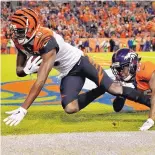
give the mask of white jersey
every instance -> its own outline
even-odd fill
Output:
[[[56,56],[56,58],[55,62],[59,62],[61,64],[57,66],[54,66],[54,68],[60,72],[60,76],[62,77],[66,76],[69,72],[79,60],[82,55],[83,55],[83,52],[79,49],[75,47],[64,41],[64,39],[58,34],[54,32],[53,31],[54,35],[55,40],[56,38],[57,43],[59,46],[59,50]]]
[[[64,41],[64,40],[60,35],[55,32],[50,30],[50,29],[42,27],[39,27],[38,31],[36,33],[35,37],[26,44],[26,46],[24,45],[19,45],[17,41],[15,41],[16,45],[17,48],[25,54],[27,55],[27,59],[29,59],[29,57],[35,54],[41,54],[38,52],[41,48],[42,50],[42,44],[44,44],[44,48],[48,43],[47,41],[46,43],[47,38],[54,37],[55,40],[59,47],[59,50],[56,55],[56,59],[55,61],[58,65],[53,66],[53,68],[54,68],[60,72],[61,76],[62,77],[66,76],[69,72],[79,60],[83,53],[81,50],[75,47]],[[44,43],[45,41],[45,45]]]

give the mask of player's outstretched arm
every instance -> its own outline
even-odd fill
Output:
[[[25,101],[22,106],[23,108],[28,109],[29,107],[39,94],[46,81],[50,71],[51,71],[54,64],[54,63],[56,56],[56,51],[55,49],[43,55],[42,58],[43,60],[40,67],[38,71],[37,78],[37,79],[33,85]]]
[[[26,76],[27,74],[23,71],[27,58],[27,56],[19,50],[18,51],[16,62],[16,72],[17,76],[22,77]]]
[[[151,100],[151,107],[149,115],[149,117],[146,122],[141,126],[143,127],[140,127],[140,130],[143,131],[149,130],[154,124],[155,116],[155,70],[154,73],[153,73],[151,78],[149,82],[150,87],[152,91]]]
[[[44,85],[48,76],[50,71],[51,71],[52,67],[53,67],[56,56],[56,50],[54,49],[49,52],[42,55],[42,58],[43,60],[39,69],[37,79],[33,85],[25,101],[20,108],[19,108],[15,110],[10,112],[6,112],[7,114],[11,114],[10,116],[5,119],[4,118],[4,123],[5,121],[6,125],[10,125],[10,126],[14,125],[14,126],[20,123],[20,122],[25,116],[27,112],[27,110],[31,105],[35,99],[36,99]]]

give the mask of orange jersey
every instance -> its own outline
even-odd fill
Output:
[[[34,41],[34,45],[33,49],[34,47],[34,52],[38,52],[51,38],[52,36],[53,38],[53,31],[49,29],[44,27],[40,27],[38,31],[36,33]]]
[[[142,90],[144,91],[150,89],[149,84],[149,82],[153,73],[155,70],[155,64],[151,62],[148,61],[146,62],[139,63],[138,68],[136,74],[136,76],[137,88]]]

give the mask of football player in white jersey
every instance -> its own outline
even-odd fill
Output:
[[[34,72],[37,72],[37,78],[30,91],[26,99],[22,105],[17,109],[6,113],[11,115],[4,120],[5,123],[10,126],[19,124],[26,114],[28,109],[39,94],[45,83],[50,71],[54,68],[60,71],[62,79],[60,84],[61,102],[63,108],[66,113],[71,114],[79,111],[84,108],[95,99],[101,95],[106,91],[114,95],[120,95],[126,98],[142,103],[148,103],[151,101],[138,91],[131,88],[122,86],[114,82],[99,65],[93,62],[88,56],[84,55],[82,51],[76,48],[65,42],[63,38],[48,28],[42,27],[39,25],[38,16],[33,10],[24,8],[16,11],[12,16],[10,20],[10,34],[9,34],[18,50],[17,59],[17,75],[21,77],[25,76]],[[87,78],[94,82],[98,87],[82,94],[79,94],[85,82],[86,77]],[[34,55],[39,56],[35,61],[31,62],[32,56],[25,65],[26,60],[29,55]],[[40,63],[40,67],[38,66]]]

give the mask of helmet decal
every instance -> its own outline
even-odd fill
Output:
[[[126,60],[129,59],[133,60],[137,55],[137,53],[133,52],[129,52],[129,54],[128,52],[126,56],[124,56],[125,61]]]

